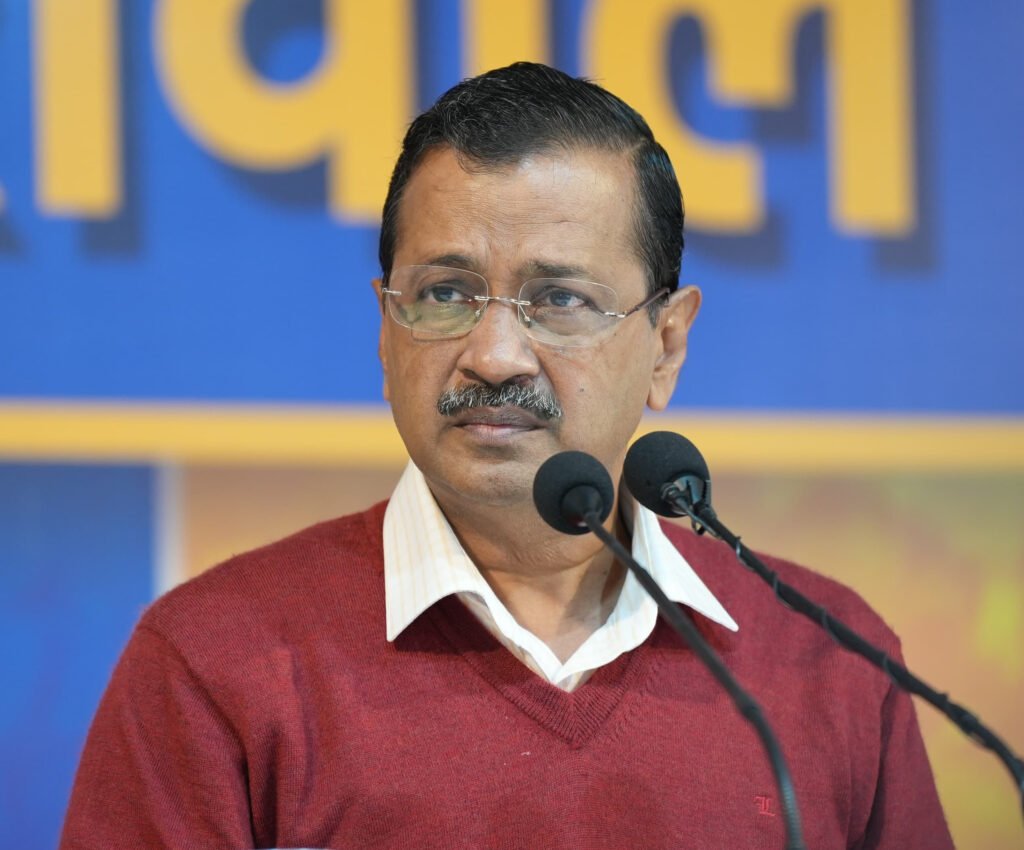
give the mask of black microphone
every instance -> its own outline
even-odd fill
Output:
[[[614,502],[614,487],[607,471],[601,463],[587,453],[576,451],[565,451],[552,456],[542,464],[535,477],[533,491],[533,499],[539,513],[546,522],[557,530],[568,534],[583,534],[589,531],[585,518],[587,514],[595,514],[600,525],[607,518]]]
[[[669,516],[684,516],[687,512],[675,509],[675,498],[666,499],[666,493],[683,498],[693,511],[702,509],[711,510],[711,489],[710,474],[705,460],[694,444],[678,434],[663,431],[650,433],[636,441],[629,449],[624,466],[624,476],[628,489],[639,502],[656,513]]]
[[[759,705],[736,681],[722,661],[693,624],[664,593],[655,580],[602,524],[609,514],[614,501],[614,487],[607,471],[599,461],[584,452],[568,451],[554,455],[542,464],[535,477],[533,491],[534,502],[541,517],[556,530],[571,534],[593,532],[635,576],[643,588],[656,602],[661,615],[695,653],[730,696],[739,713],[754,727],[765,749],[778,786],[787,838],[786,850],[805,850],[801,822],[791,776],[780,746]]]
[[[830,613],[784,582],[718,519],[710,503],[710,476],[706,462],[694,444],[682,436],[669,432],[654,432],[638,439],[627,453],[624,464],[624,477],[628,488],[641,504],[659,514],[667,516],[689,516],[698,534],[706,530],[729,546],[743,565],[749,568],[770,586],[779,600],[821,627],[844,648],[864,658],[887,674],[898,687],[927,701],[954,722],[965,734],[994,753],[1009,770],[1024,804],[1024,762],[993,732],[983,725],[975,715],[949,698],[948,694],[937,691]]]

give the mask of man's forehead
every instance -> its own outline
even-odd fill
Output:
[[[593,228],[600,221],[612,243],[621,235],[626,249],[635,246],[636,237],[633,204],[635,173],[628,153],[588,147],[576,148],[559,147],[525,155],[509,163],[481,163],[448,146],[438,146],[427,153],[411,173],[397,208],[395,249],[402,247],[403,237],[443,222],[453,229],[456,244],[465,229],[490,220],[516,223],[524,233]],[[562,254],[529,258],[530,270],[536,277],[575,277],[585,272],[587,267]],[[416,263],[472,268],[479,259],[452,246],[438,246],[435,256],[417,258]]]
[[[516,268],[517,275],[523,279],[547,278],[560,279],[592,279],[598,274],[598,270],[585,263],[566,262],[556,259],[547,259],[536,257],[526,257]],[[480,274],[485,274],[484,262],[480,258],[467,254],[455,252],[446,252],[426,256],[418,264],[466,270]]]

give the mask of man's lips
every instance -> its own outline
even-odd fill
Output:
[[[521,408],[513,407],[482,407],[468,409],[457,414],[452,418],[454,427],[464,427],[479,426],[498,429],[505,428],[523,430],[529,430],[546,427],[544,423],[536,416]]]

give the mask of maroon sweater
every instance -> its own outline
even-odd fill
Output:
[[[162,597],[144,615],[112,677],[85,746],[61,840],[63,850],[307,847],[394,848],[781,848],[785,845],[776,787],[759,741],[697,659],[661,622],[643,645],[596,672],[573,694],[556,689],[517,661],[452,597],[432,606],[391,645],[385,640],[381,504],[364,513],[325,523],[222,565]],[[772,599],[770,590],[738,564],[727,548],[671,526],[668,535],[741,625],[737,635],[689,612],[741,682],[758,698],[781,741],[797,788],[809,848],[943,849],[951,846],[910,700],[867,663],[839,649],[828,636]],[[899,652],[895,636],[854,593],[792,564],[769,561],[789,581],[892,653]]]

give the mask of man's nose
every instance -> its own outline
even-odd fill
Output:
[[[478,323],[466,336],[463,350],[456,365],[462,372],[488,384],[496,385],[520,376],[535,377],[539,372],[539,363],[530,340],[520,322],[518,306],[507,300],[492,300],[483,305],[483,313]]]

